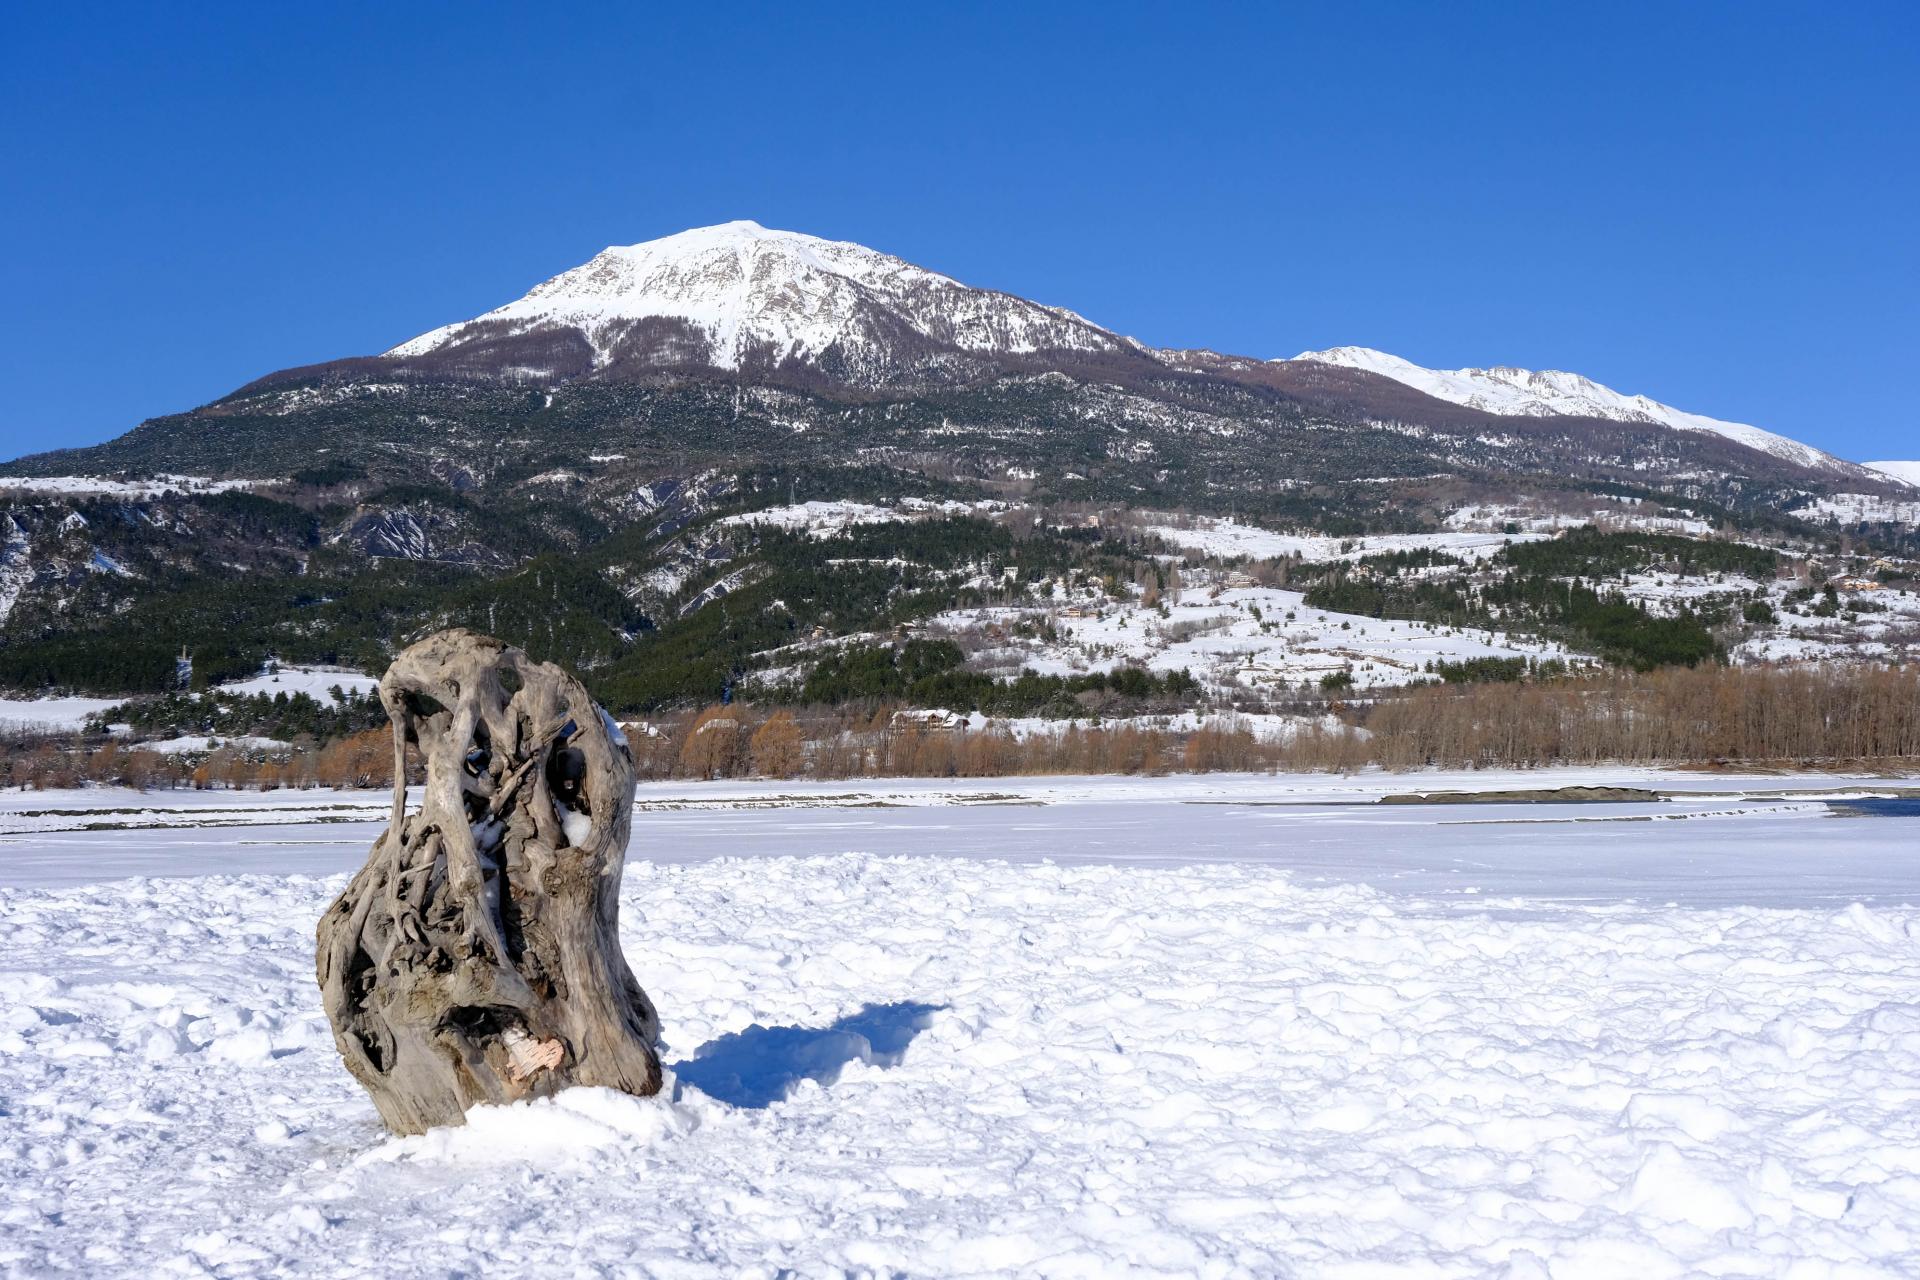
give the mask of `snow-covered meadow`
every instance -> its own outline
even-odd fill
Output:
[[[641,788],[622,910],[626,954],[662,1010],[675,1096],[644,1102],[590,1090],[476,1116],[466,1129],[389,1140],[335,1056],[312,983],[312,925],[383,821],[383,797],[367,794],[8,793],[0,811],[0,1272],[21,1275],[1274,1275],[1601,1276],[1914,1274],[1920,1256],[1920,817],[1838,817],[1829,798],[1890,791],[1888,780],[1719,776],[1598,769],[1544,774],[652,785]],[[1668,799],[1604,805],[1376,805],[1382,794],[1598,783],[1655,788]]]
[[[1348,677],[1356,687],[1391,686],[1432,679],[1432,664],[1490,658],[1580,661],[1559,643],[1523,635],[1415,621],[1374,618],[1309,607],[1301,591],[1249,586],[1214,589],[1195,587],[1169,592],[1166,614],[1136,599],[1061,607],[1038,605],[988,606],[944,611],[930,620],[927,630],[935,635],[992,637],[989,644],[969,643],[975,668],[1006,677],[1026,671],[1067,676],[1133,662],[1158,672],[1186,670],[1210,690],[1277,689],[1331,677]]]
[[[1005,504],[986,500],[972,502],[936,501],[907,497],[895,504],[885,506],[850,500],[813,500],[769,507],[725,517],[716,523],[722,526],[760,526],[806,532],[810,537],[823,538],[842,532],[851,526],[957,515],[976,515],[1004,510]]]
[[[378,677],[343,668],[275,664],[253,677],[216,684],[215,691],[237,696],[306,694],[325,704],[331,700],[334,687],[349,695],[361,695],[378,687]],[[130,700],[125,697],[64,696],[0,697],[0,730],[57,732],[80,730],[88,720]]]
[[[1482,528],[1423,534],[1371,535],[1344,538],[1314,533],[1283,533],[1232,520],[1193,517],[1184,525],[1154,524],[1145,529],[1169,544],[1222,558],[1243,557],[1256,560],[1295,556],[1314,562],[1355,561],[1368,556],[1398,552],[1435,551],[1470,561],[1485,561],[1511,543],[1543,540],[1551,535],[1535,531],[1507,535]]]

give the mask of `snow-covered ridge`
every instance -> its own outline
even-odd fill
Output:
[[[1866,468],[1909,485],[1920,487],[1920,460],[1906,461],[1889,460],[1863,463]]]
[[[1045,352],[1156,354],[1072,312],[966,284],[859,244],[775,229],[744,220],[689,230],[633,245],[607,247],[585,263],[536,285],[522,297],[477,317],[431,330],[387,351],[398,360],[457,353],[531,376],[577,375],[591,369],[704,366],[723,370],[814,368],[849,384],[877,386],[959,356],[1029,356]],[[1625,395],[1579,374],[1505,367],[1432,370],[1374,349],[1344,345],[1293,357],[1377,373],[1447,401],[1502,415],[1596,417],[1717,435],[1801,466],[1864,477],[1863,469],[1818,449],[1758,427],[1689,413],[1642,395]],[[489,348],[500,340],[537,339],[510,357]]]
[[[514,377],[624,376],[641,370],[701,368],[758,373],[803,371],[851,386],[877,387],[970,368],[981,357],[1032,357],[1043,353],[1122,354],[1183,365],[1176,350],[1154,352],[1068,310],[973,286],[859,244],[770,228],[744,220],[688,230],[638,244],[608,247],[586,262],[534,286],[523,297],[471,319],[436,328],[388,350],[387,357],[407,361],[432,356]],[[1621,393],[1577,373],[1507,367],[1434,370],[1365,346],[1338,346],[1292,358],[1357,369],[1389,378],[1443,400],[1500,415],[1594,417],[1719,436],[1796,465],[1866,479],[1865,469],[1811,446],[1755,426],[1689,413],[1646,396]],[[1251,369],[1261,362],[1219,356],[1219,367]]]
[[[1554,370],[1536,371],[1507,366],[1445,370],[1430,369],[1382,351],[1358,346],[1339,346],[1324,350],[1304,352],[1292,359],[1355,368],[1389,378],[1442,400],[1504,416],[1580,416],[1659,425],[1681,430],[1715,434],[1790,462],[1821,470],[1857,471],[1858,467],[1821,450],[1760,428],[1686,412],[1644,396],[1621,393],[1576,373]]]
[[[604,365],[635,321],[663,319],[686,322],[703,333],[706,361],[718,368],[739,369],[750,357],[765,354],[775,364],[788,359],[809,360],[835,347],[855,361],[898,340],[901,326],[924,343],[971,352],[1026,353],[1044,350],[1106,351],[1133,345],[1069,311],[970,286],[863,246],[738,221],[691,230],[636,245],[609,247],[581,266],[539,284],[523,297],[473,320],[435,329],[388,351],[391,357],[418,357],[465,341],[469,325],[500,321],[514,334],[541,329],[575,329],[584,336]]]

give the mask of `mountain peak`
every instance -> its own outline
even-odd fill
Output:
[[[635,257],[660,258],[682,257],[718,249],[739,249],[761,245],[798,252],[821,250],[853,251],[878,258],[886,256],[850,242],[838,242],[799,232],[769,228],[753,220],[735,220],[728,222],[693,228],[636,244],[607,246],[601,253]]]
[[[1070,312],[964,284],[867,247],[740,220],[688,230],[629,246],[610,246],[585,263],[537,285],[522,298],[473,319],[431,331],[388,351],[391,358],[409,359],[514,345],[517,370],[552,375],[590,373],[615,365],[777,369],[829,364],[838,376],[873,385],[949,352],[987,356],[1055,351],[1102,352],[1130,348],[1126,341]],[[535,346],[551,363],[528,366],[523,353]],[[568,355],[588,357],[586,368],[560,367]]]
[[[1355,345],[1342,345],[1316,351],[1305,351],[1293,357],[1291,361],[1312,361],[1375,372],[1402,381],[1401,374],[1420,370],[1420,366],[1395,355],[1373,348]],[[1283,360],[1273,363],[1291,363]]]

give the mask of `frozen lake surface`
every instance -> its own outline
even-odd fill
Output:
[[[1171,868],[1199,863],[1249,863],[1286,871],[1302,884],[1354,883],[1417,902],[1518,898],[1534,902],[1670,902],[1687,905],[1813,906],[1854,901],[1920,903],[1920,813],[1911,801],[1859,800],[1920,787],[1920,779],[1692,774],[1640,768],[1462,773],[949,780],[898,779],[827,783],[666,783],[641,786],[628,860],[685,863],[728,857],[790,857],[842,852]],[[337,874],[356,869],[387,820],[387,793],[322,791],[253,793],[103,790],[0,793],[0,885],[53,886],[136,876],[264,873]],[[1634,787],[1672,797],[1652,803],[1380,805],[1386,794],[1531,790],[1581,785]],[[1871,816],[1836,813],[1836,796],[1872,811]]]
[[[643,787],[623,901],[623,946],[662,1012],[676,1095],[646,1102],[585,1090],[532,1106],[476,1111],[468,1128],[390,1140],[336,1058],[312,981],[312,924],[384,822],[386,797],[362,793],[4,793],[0,810],[0,1275],[261,1274],[1466,1276],[1915,1275],[1920,1259],[1920,817],[1836,816],[1826,799],[1911,786],[1902,780],[1715,776],[1601,769],[1533,774],[666,785]],[[1598,784],[1661,790],[1664,801],[1598,805],[1375,805],[1381,794]]]

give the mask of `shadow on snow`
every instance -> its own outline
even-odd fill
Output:
[[[910,1041],[930,1023],[932,1015],[947,1006],[908,1001],[882,1005],[870,1004],[824,1028],[751,1026],[740,1032],[718,1037],[699,1047],[690,1059],[673,1065],[680,1083],[698,1088],[715,1099],[743,1108],[764,1108],[786,1097],[791,1088],[805,1078],[830,1086],[847,1064],[856,1061],[883,1068],[897,1065]]]

